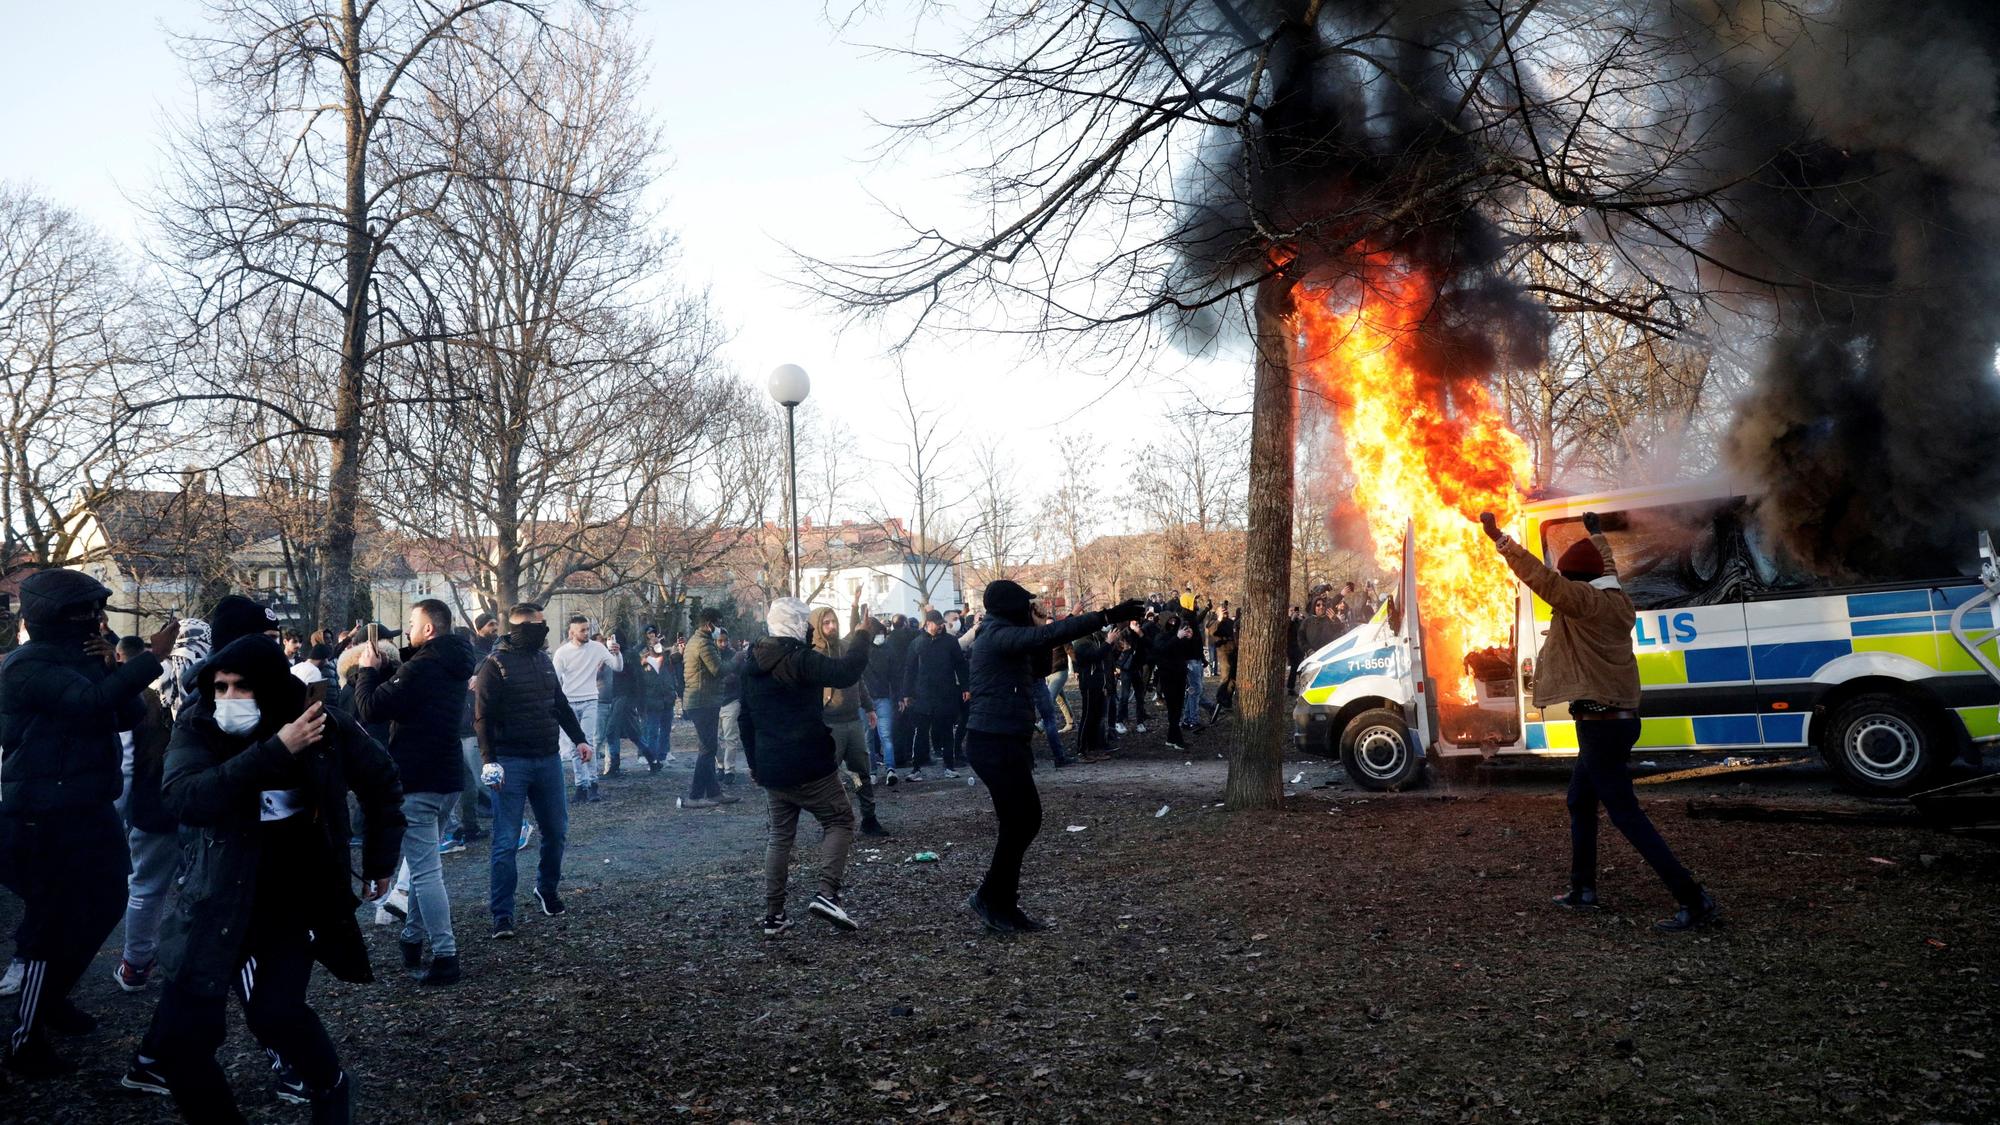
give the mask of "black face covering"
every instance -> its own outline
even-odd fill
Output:
[[[545,646],[550,629],[546,623],[519,623],[512,626],[509,636],[510,645],[518,650],[527,651],[540,650]]]

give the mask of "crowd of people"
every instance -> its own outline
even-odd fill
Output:
[[[442,858],[485,844],[492,940],[512,939],[522,912],[516,856],[540,842],[527,905],[549,917],[568,912],[560,892],[571,808],[601,801],[601,782],[625,770],[627,744],[653,773],[669,764],[677,723],[692,729],[692,771],[678,810],[738,804],[742,778],[761,788],[768,813],[764,934],[789,930],[786,883],[801,812],[824,828],[817,887],[806,911],[844,930],[860,926],[840,900],[853,835],[885,836],[880,799],[889,787],[961,778],[988,787],[999,827],[993,867],[967,904],[989,930],[1026,933],[1042,926],[1019,907],[1019,867],[1041,816],[1032,778],[1037,731],[1055,768],[1117,755],[1125,736],[1159,722],[1176,751],[1233,705],[1240,610],[1183,593],[1060,618],[1011,581],[988,587],[983,618],[958,608],[884,617],[779,599],[769,607],[761,639],[733,638],[715,609],[701,610],[683,635],[648,626],[637,642],[574,615],[553,647],[543,607],[525,603],[462,623],[442,601],[419,601],[398,628],[371,622],[301,636],[247,597],[224,597],[207,617],[174,621],[144,640],[108,631],[107,588],[78,571],[42,570],[22,584],[19,646],[0,662],[0,879],[23,903],[4,992],[18,997],[5,1066],[19,1077],[48,1077],[75,1069],[53,1038],[95,1026],[69,993],[123,918],[116,986],[136,994],[161,981],[150,1027],[121,1081],[130,1089],[170,1095],[190,1121],[242,1120],[217,1058],[230,993],[271,1061],[277,1095],[311,1107],[315,1122],[351,1119],[355,1083],[305,996],[314,962],[345,981],[373,979],[355,914],[365,899],[398,932],[403,967],[421,987],[448,987],[464,979]]]

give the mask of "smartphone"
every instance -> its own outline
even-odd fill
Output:
[[[371,647],[377,643],[379,639],[379,627],[377,623],[371,622],[366,627],[366,640]]]

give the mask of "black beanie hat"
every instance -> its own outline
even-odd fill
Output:
[[[279,620],[275,612],[243,596],[230,594],[219,601],[209,618],[213,647],[218,652],[239,638],[269,632],[278,628]]]
[[[1000,579],[987,584],[983,594],[983,601],[987,612],[1010,622],[1024,623],[1028,620],[1033,596],[1028,590],[1017,583],[1006,579]]]
[[[26,578],[20,587],[20,616],[32,630],[39,626],[53,625],[82,611],[93,610],[110,599],[111,591],[101,583],[82,572],[61,568],[40,570]]]

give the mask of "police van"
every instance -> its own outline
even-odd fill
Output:
[[[1993,619],[2000,577],[1987,536],[1979,535],[1979,559],[1941,560],[1935,576],[1912,580],[1828,579],[1808,573],[1758,529],[1751,493],[1723,480],[1551,499],[1529,504],[1511,535],[1544,561],[1555,559],[1584,533],[1582,514],[1599,512],[1624,589],[1638,611],[1631,638],[1643,687],[1639,750],[1745,755],[1815,749],[1847,786],[1866,792],[1895,795],[1922,787],[1968,745],[2000,741],[2000,632]],[[1389,790],[1414,783],[1428,762],[1446,766],[1497,756],[1561,756],[1577,751],[1575,724],[1565,705],[1537,709],[1532,703],[1536,656],[1551,621],[1551,608],[1519,583],[1511,646],[1468,656],[1465,669],[1427,667],[1412,542],[1406,536],[1401,589],[1374,617],[1306,658],[1299,670],[1294,727],[1305,748],[1340,758],[1358,785]],[[1447,676],[1475,680],[1474,699],[1440,703],[1436,682]]]

